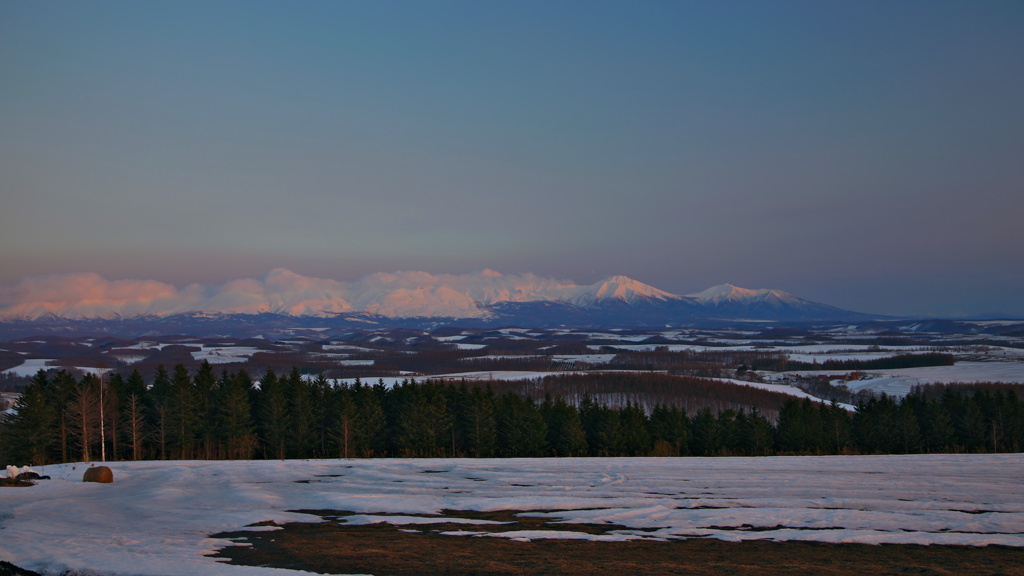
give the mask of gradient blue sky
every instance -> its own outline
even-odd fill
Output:
[[[42,274],[91,271],[107,277],[214,283],[284,267],[305,275],[351,280],[373,271],[415,270],[460,273],[489,268],[511,273],[529,272],[587,283],[619,273],[679,294],[726,282],[752,288],[775,287],[845,308],[877,313],[943,315],[1000,311],[1024,316],[1024,1],[665,2],[108,2],[2,2],[0,13],[0,284]]]

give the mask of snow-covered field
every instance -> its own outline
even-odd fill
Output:
[[[909,394],[914,386],[935,383],[1000,382],[1007,383],[1024,384],[1024,362],[1016,361],[963,361],[951,366],[942,366],[877,370],[870,370],[864,379],[841,382],[854,392],[865,390],[901,397]],[[798,371],[779,374],[810,375],[822,374],[831,375],[845,374],[853,371],[834,370],[830,371]]]
[[[21,377],[32,377],[41,369],[46,370],[52,367],[51,364],[57,361],[54,359],[27,359],[20,365],[2,372],[5,374],[10,374]]]
[[[381,381],[386,387],[397,386],[404,382],[411,380],[422,382],[429,380],[438,381],[448,381],[457,383],[464,380],[468,382],[494,380],[512,381],[538,379],[548,376],[566,374],[566,372],[503,371],[477,371],[473,372],[465,372],[424,376],[419,375],[392,377],[369,377],[360,379],[364,385],[374,385]],[[344,378],[336,381],[350,384],[354,383],[355,378]]]
[[[784,384],[752,382],[742,380],[725,378],[712,378],[716,380],[742,386],[746,386],[793,396],[797,398],[805,398],[819,402],[825,402],[825,400],[809,394],[798,388]],[[856,407],[854,405],[843,403],[836,403],[841,407],[850,411],[855,411]]]
[[[205,360],[211,364],[233,363],[238,362],[244,362],[254,354],[260,352],[258,348],[239,346],[218,346],[214,347],[201,345],[201,351],[192,352],[193,358],[197,361],[201,362]]]
[[[767,345],[761,341],[747,341],[723,340],[724,345],[713,346],[692,344],[618,344],[610,346],[606,344],[592,344],[587,347],[593,350],[603,350],[609,348],[622,351],[649,352],[660,348],[672,352],[756,352],[788,355],[791,360],[805,362],[824,362],[830,360],[870,360],[902,354],[924,353],[928,351],[919,346],[886,346],[851,344],[819,344]]]
[[[114,484],[81,483],[84,464],[49,466],[38,471],[53,477],[29,488],[0,488],[0,559],[47,574],[78,570],[114,575],[289,574],[295,571],[225,565],[204,555],[231,542],[208,536],[262,521],[319,522],[321,518],[289,511],[298,509],[347,510],[358,514],[351,522],[423,523],[421,516],[448,510],[523,510],[578,522],[611,523],[627,527],[598,537],[570,529],[499,534],[519,540],[545,538],[653,539],[709,537],[735,541],[749,539],[804,540],[845,543],[997,544],[1024,548],[1024,454],[836,457],[563,459],[498,459],[342,460],[243,462],[113,462]],[[459,535],[488,535],[487,524],[468,524]],[[405,518],[375,517],[377,513],[403,514]]]

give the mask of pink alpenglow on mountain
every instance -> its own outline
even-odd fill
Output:
[[[614,304],[629,307],[657,306],[670,307],[675,315],[718,309],[745,308],[808,310],[839,310],[804,300],[778,290],[749,290],[725,284],[691,295],[676,295],[621,275],[586,286],[527,273],[506,275],[489,269],[470,274],[433,274],[415,271],[370,274],[351,282],[304,276],[279,267],[258,279],[236,279],[217,286],[189,285],[179,289],[167,283],[143,280],[107,280],[95,274],[68,274],[26,278],[11,286],[0,287],[0,318],[30,320],[48,317],[71,319],[165,317],[180,314],[208,314],[231,315],[272,314],[294,317],[334,317],[361,314],[390,318],[443,318],[492,319],[501,306],[552,304],[572,310],[595,310]]]

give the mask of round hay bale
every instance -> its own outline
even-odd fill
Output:
[[[111,483],[113,482],[113,475],[111,469],[105,466],[99,466],[86,469],[83,479],[84,482]]]

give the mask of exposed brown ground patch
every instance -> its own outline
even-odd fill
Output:
[[[511,512],[477,513],[458,511],[446,515],[517,522],[508,526],[481,526],[445,523],[396,527],[388,524],[349,526],[333,522],[288,524],[278,531],[225,533],[216,536],[236,538],[252,545],[223,548],[217,556],[236,564],[297,569],[332,574],[483,576],[528,575],[617,576],[682,574],[694,576],[713,575],[879,575],[1024,576],[1024,549],[997,546],[977,547],[898,545],[869,545],[755,541],[731,543],[710,539],[671,541],[598,542],[577,540],[536,540],[524,543],[493,537],[442,536],[439,532],[450,530],[484,531],[549,529],[602,533],[618,526],[545,524],[545,519],[516,517]],[[318,513],[329,520],[345,513]]]

